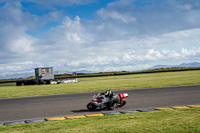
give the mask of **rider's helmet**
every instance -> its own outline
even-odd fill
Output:
[[[106,97],[110,97],[112,94],[113,93],[109,90],[108,89],[105,93],[105,94]]]

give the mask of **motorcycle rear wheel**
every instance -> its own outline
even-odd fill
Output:
[[[125,105],[126,103],[125,99],[124,101],[123,99],[120,103],[119,107],[121,107]]]
[[[117,107],[117,103],[113,103],[108,109],[109,110],[113,110]]]

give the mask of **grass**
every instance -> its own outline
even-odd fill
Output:
[[[16,86],[16,82],[13,82],[9,83],[0,83],[0,87],[12,86]]]
[[[83,133],[121,133],[130,133],[134,132],[137,133],[150,132],[155,133],[159,132],[163,133],[167,132],[180,133],[189,133],[187,132],[195,133],[200,132],[200,108],[191,108],[187,109],[180,109],[170,110],[151,112],[146,112],[127,114],[114,115],[110,115],[98,117],[90,117],[79,119],[68,119],[60,121],[52,121],[37,123],[24,124],[20,125],[0,126],[0,132],[5,133],[33,133],[37,132],[44,133],[48,132],[49,133],[55,133],[53,132],[60,133],[74,132]]]
[[[0,89],[0,98],[8,98],[19,97],[32,96],[47,95],[60,94],[71,93],[90,92],[94,91],[115,90],[129,89],[142,88],[161,87],[170,86],[191,85],[193,85],[200,84],[200,79],[199,81],[200,74],[200,70],[196,70],[192,71],[170,72],[139,74],[128,75],[116,76],[94,77],[88,78],[80,78],[78,79],[78,83],[64,84],[52,85],[43,85],[21,86],[1,86]]]

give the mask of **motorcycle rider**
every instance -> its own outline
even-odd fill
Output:
[[[108,97],[108,103],[107,101],[108,106],[108,110],[109,109],[113,110],[117,105],[120,101],[120,98],[118,94],[116,94],[109,90],[107,90],[104,94],[107,99]]]

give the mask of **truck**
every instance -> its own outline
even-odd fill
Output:
[[[78,82],[77,75],[76,71],[75,73],[74,71],[71,75],[73,76],[66,78],[55,78],[54,76],[54,72],[53,67],[38,67],[40,68],[35,68],[35,80],[27,80],[17,81],[16,84],[18,86],[29,85],[33,85],[37,84],[35,85],[44,84],[61,84],[74,83]]]

